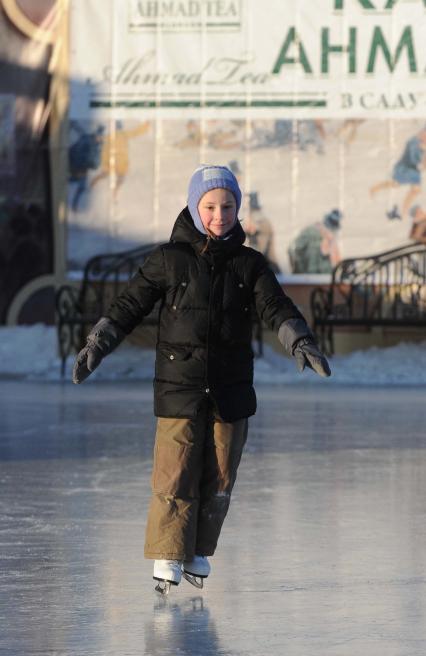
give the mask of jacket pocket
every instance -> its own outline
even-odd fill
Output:
[[[161,345],[161,343],[158,347],[158,351],[160,355],[171,362],[175,361],[185,361],[190,359],[193,351],[193,349],[186,347],[175,346]]]

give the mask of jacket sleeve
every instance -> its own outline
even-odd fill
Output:
[[[126,288],[113,302],[106,313],[106,317],[114,321],[128,335],[152,310],[156,302],[164,295],[165,283],[165,278],[164,257],[162,247],[159,247],[152,252],[129,283]]]
[[[270,329],[277,333],[283,322],[289,319],[305,319],[292,301],[284,292],[275,275],[269,267],[264,257],[259,254],[253,287],[255,306],[259,316],[266,324]]]

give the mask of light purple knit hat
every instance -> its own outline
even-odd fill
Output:
[[[190,180],[188,191],[188,207],[195,226],[200,233],[207,234],[200,217],[198,210],[198,205],[203,195],[210,190],[218,188],[224,188],[229,190],[234,196],[236,201],[237,217],[240,208],[242,195],[236,178],[230,169],[224,166],[203,165],[195,170]]]

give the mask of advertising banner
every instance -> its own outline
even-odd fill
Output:
[[[240,216],[250,245],[263,251],[283,280],[297,282],[323,280],[342,257],[368,255],[398,246],[423,234],[418,228],[426,218],[426,201],[422,184],[426,147],[426,108],[425,71],[426,3],[421,0],[288,0],[125,0],[77,0],[71,4],[71,88],[68,211],[68,270],[79,271],[90,256],[102,252],[112,252],[168,239],[177,214],[186,203],[187,184],[193,169],[201,163],[224,164],[235,170],[245,197]]]

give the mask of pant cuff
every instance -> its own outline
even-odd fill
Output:
[[[180,560],[178,561],[191,560],[193,557],[193,555],[171,553],[167,553],[161,552],[156,553],[149,551],[144,551],[144,559],[163,560]]]
[[[196,546],[195,553],[195,554],[204,556],[209,557],[214,555],[216,547],[211,547]]]

